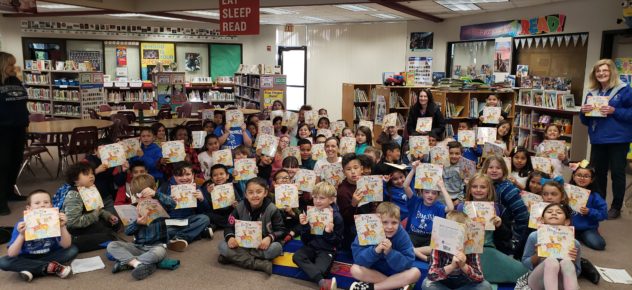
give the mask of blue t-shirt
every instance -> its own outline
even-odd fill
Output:
[[[408,199],[404,190],[404,188],[397,187],[384,183],[384,187],[383,189],[384,195],[383,200],[392,202],[400,208],[400,220],[403,220],[407,218],[409,214],[408,203]],[[413,186],[415,185],[410,185]]]
[[[24,241],[23,245],[20,251],[19,255],[34,254],[47,254],[51,252],[61,248],[61,246],[59,245],[61,237],[54,238],[50,238],[28,241]],[[15,225],[13,230],[11,239],[7,247],[8,248],[13,244],[18,237],[19,233],[17,229],[20,222],[24,222],[22,217]]]
[[[445,219],[446,213],[446,206],[437,200],[430,206],[424,206],[423,199],[414,194],[408,201],[409,217],[407,225],[407,232],[422,235],[430,235],[432,232],[433,219],[436,215]]]
[[[244,143],[243,138],[243,132],[241,127],[231,127],[229,135],[226,141],[221,147],[223,149],[230,149],[232,150]],[[219,138],[224,134],[224,129],[222,126],[218,126],[213,133]],[[250,132],[246,129],[246,134],[252,139]]]

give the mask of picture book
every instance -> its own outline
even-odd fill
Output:
[[[530,209],[530,213],[528,227],[533,229],[537,229],[538,225],[541,224],[542,215],[545,207],[550,203],[542,202],[536,202],[531,205]]]
[[[476,173],[476,164],[475,162],[464,157],[460,157],[459,162],[456,164],[458,165],[461,171],[461,177],[464,179],[471,179]]]
[[[238,159],[234,161],[234,169],[233,171],[234,179],[239,181],[244,180],[249,180],[253,178],[257,177],[258,169],[256,163],[256,158],[246,158],[244,159]]]
[[[176,203],[175,209],[188,208],[193,208],[197,207],[197,200],[194,195],[196,191],[196,185],[192,183],[193,184],[185,184],[171,185],[171,197]]]
[[[473,130],[459,130],[458,133],[458,142],[460,142],[463,147],[468,148],[472,148],[476,147],[476,132]]]
[[[371,131],[372,133],[373,129],[373,122],[371,121],[364,120],[360,120],[358,126],[358,128],[363,126],[369,128]]]
[[[120,144],[122,144],[125,150],[126,156],[127,159],[132,158],[136,156],[138,151],[141,150],[139,138],[129,138],[119,141]]]
[[[204,148],[205,146],[205,140],[207,133],[206,131],[192,131],[192,145],[191,143],[192,148],[197,148],[195,149]]]
[[[123,145],[118,143],[110,144],[99,146],[98,150],[99,156],[103,164],[107,164],[108,168],[120,166],[126,161],[127,157],[127,151]]]
[[[314,235],[323,235],[325,227],[328,224],[333,223],[333,211],[331,207],[328,207],[323,209],[319,209],[314,206],[307,206],[307,213],[308,222],[310,226],[310,233]]]
[[[483,147],[482,157],[485,158],[492,156],[496,156],[503,157],[504,155],[504,149],[501,145],[494,142],[485,142],[484,146]]]
[[[295,175],[294,178],[294,182],[297,186],[299,191],[312,192],[314,186],[316,181],[316,175],[314,171],[312,170],[303,169],[299,169]]]
[[[287,158],[285,157],[294,156],[298,160],[299,164],[302,164],[300,152],[300,148],[297,146],[290,146],[283,149],[282,154],[283,159]]]
[[[568,197],[568,205],[576,212],[580,212],[580,208],[585,207],[587,204],[591,191],[588,189],[583,188],[578,186],[565,183],[564,188]]]
[[[318,121],[318,116],[317,111],[310,110],[302,112],[304,113],[304,119],[306,124],[316,126]]]
[[[298,114],[294,112],[288,111],[286,111],[282,120],[282,126],[285,126],[289,128],[294,128],[297,126],[298,122]]]
[[[342,164],[338,162],[339,163],[327,164],[321,167],[322,173],[320,173],[321,179],[331,184],[337,188],[344,179],[345,178],[343,169]]]
[[[177,141],[171,141],[163,142],[161,146],[162,146],[162,152],[163,158],[167,158],[169,163],[173,163],[177,162],[184,161],[186,155],[183,140],[179,140]]]
[[[383,128],[394,127],[398,126],[397,125],[397,113],[391,113],[385,115],[383,121],[383,125],[382,123]]]
[[[118,215],[120,220],[124,226],[126,226],[130,224],[136,220],[138,215],[137,211],[136,206],[129,204],[124,204],[122,205],[114,205],[114,208]]]
[[[438,183],[442,178],[443,173],[443,169],[441,165],[425,163],[421,163],[416,169],[415,178],[415,189],[439,190]]]
[[[25,231],[24,233],[26,241],[36,240],[61,236],[61,231],[59,213],[59,209],[55,208],[38,208],[40,209],[25,210],[24,215]]]
[[[431,242],[430,246],[433,250],[437,250],[454,255],[464,250],[465,240],[465,225],[454,221],[435,216],[433,219],[433,223],[431,237]]]
[[[478,254],[482,254],[484,249],[485,235],[485,223],[481,221],[474,221],[470,220],[466,225],[465,229],[464,242],[464,254],[471,254],[475,253]]]
[[[519,65],[521,64],[517,65],[516,75],[521,78],[525,78],[528,77],[529,66],[527,65]]]
[[[383,201],[383,181],[381,175],[371,175],[369,176],[361,176],[357,182],[357,189],[364,192],[362,199],[358,205],[359,206],[366,204],[370,202]]]
[[[554,169],[552,165],[551,159],[546,157],[541,157],[531,156],[531,160],[532,166],[534,171],[540,171],[546,173],[550,175],[553,174]]]
[[[551,257],[560,259],[569,258],[569,253],[575,246],[574,226],[539,225],[537,229],[538,257]]]
[[[276,117],[280,117],[283,118],[284,116],[284,111],[282,110],[274,110],[270,112],[270,116],[269,118],[272,122]]]
[[[314,144],[311,149],[312,159],[315,160],[326,159],[327,157],[324,146],[326,144],[322,143],[320,144]]]
[[[155,220],[159,218],[169,218],[168,214],[159,202],[158,200],[151,198],[145,198],[140,200],[139,201],[137,207],[138,212],[139,216],[147,216],[147,224],[151,224]]]
[[[272,121],[268,120],[259,120],[258,127],[257,136],[266,134],[269,135],[275,135],[274,129]]]
[[[565,155],[567,151],[566,148],[566,142],[563,140],[545,140],[542,142],[544,150],[543,151],[538,153],[539,158],[540,157],[545,157],[549,158],[558,159],[558,156],[563,155]]]
[[[361,214],[359,215],[354,215],[354,217],[357,233],[358,240],[360,246],[376,245],[386,238],[381,220],[378,214]]]
[[[416,124],[416,132],[420,132],[420,133],[424,132],[428,132],[432,130],[432,124],[433,118],[431,117],[425,117],[421,118],[418,118]]]
[[[342,137],[340,143],[340,154],[342,155],[350,153],[355,153],[356,145],[356,139],[353,137]]]
[[[500,120],[502,107],[490,107],[486,106],[483,108],[483,112],[482,116],[483,120],[482,123],[491,124],[498,124]]]
[[[218,150],[213,152],[211,157],[213,162],[213,164],[222,164],[228,167],[232,167],[234,163],[233,161],[232,152],[230,149],[224,149],[222,150]]]
[[[202,111],[202,120],[213,120],[214,116],[214,110],[210,109],[205,109],[203,110]]]
[[[212,207],[214,210],[231,206],[234,203],[235,199],[234,187],[232,183],[228,183],[220,185],[214,185],[211,194]]]
[[[484,222],[485,230],[490,230],[492,231],[496,229],[492,221],[492,220],[496,215],[495,209],[494,202],[467,201],[465,201],[464,208],[464,213],[466,213],[471,220]]]
[[[243,113],[239,110],[228,110],[225,112],[226,116],[226,124],[230,127],[228,128],[240,127],[240,129],[243,123],[244,125],[244,117]]]
[[[104,206],[101,196],[97,188],[94,185],[88,188],[84,187],[79,187],[78,190],[84,204],[86,211],[90,211],[94,210],[98,208],[103,208]]]
[[[262,221],[249,221],[235,220],[235,237],[240,247],[245,248],[258,248],[262,241]]]
[[[530,210],[531,209],[533,204],[540,202],[544,201],[543,200],[542,196],[540,195],[525,191],[521,191],[520,195],[528,210]]]
[[[256,149],[261,150],[261,154],[267,156],[271,157],[275,157],[278,147],[279,142],[279,138],[273,135],[269,134],[262,134],[257,136],[256,140],[257,146],[256,144]]]
[[[336,136],[340,136],[341,135],[343,130],[346,126],[345,121],[341,121],[336,121],[332,123],[331,124],[331,129]]]
[[[318,129],[317,132],[316,136],[322,135],[328,138],[333,136],[333,132],[329,129]]]
[[[430,160],[432,164],[437,164],[441,165],[445,167],[450,166],[449,153],[449,149],[445,146],[440,146],[438,145],[431,148],[430,149]]]
[[[497,132],[497,128],[485,127],[478,127],[477,131],[476,142],[479,145],[484,145],[486,142],[493,143],[496,141]]]
[[[430,149],[429,142],[429,137],[427,136],[410,136],[409,138],[409,142],[410,154],[414,157],[419,157],[425,154],[429,154]]]
[[[280,209],[287,208],[298,208],[299,206],[298,188],[296,184],[280,184],[275,187],[274,191],[275,197],[275,203],[276,207]]]
[[[586,99],[586,105],[591,105],[593,106],[593,110],[589,112],[585,113],[585,116],[592,117],[606,117],[606,115],[603,115],[600,111],[601,107],[606,106],[608,106],[609,102],[609,97],[607,96],[588,96]]]

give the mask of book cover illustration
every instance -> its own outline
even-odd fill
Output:
[[[226,113],[226,124],[230,127],[228,128],[233,128],[237,127],[241,128],[241,127],[244,122],[244,117],[243,113],[239,110],[227,110]]]
[[[199,148],[204,148],[206,144],[204,143],[207,133],[206,131],[192,131],[192,145],[191,143],[192,148],[201,149]]]
[[[307,213],[308,222],[310,226],[310,233],[314,235],[323,235],[325,227],[328,224],[333,223],[333,211],[331,207],[328,207],[323,209],[319,209],[314,206],[307,206]]]
[[[346,125],[345,121],[336,121],[331,124],[331,129],[336,136],[338,136],[342,135],[342,132]]]
[[[238,159],[234,161],[234,168],[233,173],[235,180],[249,180],[253,178],[257,177],[258,169],[256,163],[256,158],[246,158],[244,159]]]
[[[159,218],[169,218],[168,214],[159,202],[158,200],[151,198],[145,198],[140,200],[139,201],[137,207],[138,212],[140,217],[147,216],[147,224],[151,224],[155,220]]]
[[[114,208],[117,213],[120,220],[124,226],[126,226],[130,224],[136,220],[137,218],[137,210],[135,206],[130,204],[124,204],[122,205],[114,205]]]
[[[414,157],[419,157],[425,154],[428,154],[430,150],[429,140],[429,136],[410,136],[409,138],[409,142],[410,154]]]
[[[302,165],[300,150],[301,149],[297,146],[290,146],[288,147],[287,147],[282,150],[282,155],[283,159],[284,159],[290,156],[294,156],[298,161],[300,166],[301,163]]]
[[[439,190],[438,183],[442,178],[443,173],[443,169],[441,165],[425,163],[421,163],[416,169],[415,178],[415,189]]]
[[[234,163],[233,161],[232,152],[230,149],[221,149],[223,150],[218,150],[213,152],[211,156],[213,164],[222,164],[228,167],[232,167]]]
[[[294,112],[288,111],[286,111],[282,120],[282,126],[285,126],[289,128],[294,128],[297,126],[298,122],[298,114]]]
[[[259,120],[258,127],[257,135],[274,135],[274,129],[272,121],[268,120]]]
[[[320,144],[316,144],[312,145],[311,151],[312,157],[313,160],[317,160],[326,159],[327,157],[324,146],[326,144],[322,143]]]
[[[333,132],[329,129],[318,129],[317,132],[316,136],[322,135],[326,138],[328,138],[333,136]]]
[[[558,156],[567,154],[566,153],[566,142],[563,140],[545,140],[542,142],[543,146],[543,151],[538,154],[538,157],[545,157],[549,158],[558,159]]]
[[[340,154],[342,155],[350,153],[355,153],[356,145],[356,141],[355,137],[342,137],[340,143]]]
[[[588,105],[592,105],[593,106],[593,110],[589,112],[585,113],[585,116],[592,117],[606,117],[606,115],[603,115],[600,111],[601,107],[610,105],[609,104],[609,99],[611,99],[607,96],[588,96],[586,100],[586,104]]]
[[[542,196],[540,195],[525,191],[521,191],[520,195],[528,210],[530,210],[533,204],[540,202],[544,201],[543,200]]]
[[[132,158],[136,156],[138,151],[141,150],[139,138],[129,138],[119,141],[120,144],[122,144],[125,150],[126,158],[128,159]]]
[[[385,128],[392,127],[396,127],[397,125],[397,113],[392,113],[385,115],[383,121],[383,125],[381,125]]]
[[[283,118],[285,113],[284,112],[283,110],[274,110],[270,112],[270,117],[269,119],[273,121],[276,117],[280,117]]]
[[[364,192],[362,199],[358,205],[359,206],[372,202],[376,202],[383,201],[383,181],[381,175],[371,175],[369,176],[361,176],[357,183],[357,189]]]
[[[312,170],[303,169],[299,169],[295,175],[294,178],[294,182],[297,186],[299,191],[312,192],[314,186],[316,181],[316,175],[314,171]]]
[[[537,229],[538,257],[549,257],[561,259],[569,258],[569,253],[575,246],[574,226],[539,225]]]
[[[318,116],[317,112],[312,110],[307,110],[309,111],[304,111],[304,119],[306,124],[316,126],[318,121]]]
[[[378,214],[361,214],[359,215],[354,215],[354,217],[359,245],[363,246],[370,245],[376,245],[386,238],[381,220]]]
[[[466,201],[464,205],[464,213],[466,213],[471,220],[475,221],[479,221],[484,223],[485,230],[490,230],[492,231],[496,229],[492,221],[492,220],[496,215],[494,204],[494,202],[467,201]]]
[[[370,129],[372,133],[373,129],[373,122],[371,121],[364,120],[360,120],[358,125],[358,129],[360,127],[366,127]]]
[[[484,249],[485,235],[485,226],[484,222],[470,220],[466,225],[465,229],[464,254],[471,254],[475,253],[478,254],[482,254]]]
[[[61,230],[59,214],[59,209],[55,208],[41,208],[24,211],[25,235],[25,240],[27,241],[36,240],[61,236]]]
[[[331,184],[335,187],[337,188],[344,179],[345,178],[343,168],[341,164],[342,163],[335,163],[331,164],[327,164],[321,167],[322,172],[321,175],[321,179]]]
[[[203,110],[202,111],[202,120],[213,120],[214,116],[214,110],[210,109],[205,109]]]
[[[432,130],[432,124],[433,118],[431,117],[424,117],[422,118],[418,118],[416,124],[416,132],[422,133],[423,132],[428,132]]]
[[[84,204],[86,211],[90,211],[94,210],[98,208],[103,208],[104,206],[101,196],[97,188],[94,185],[88,188],[84,187],[79,187],[78,190]]]
[[[257,249],[261,243],[262,239],[262,221],[249,221],[235,220],[235,237],[240,247],[245,248],[250,248]]]
[[[492,156],[504,157],[504,148],[500,146],[500,144],[489,142],[485,142],[484,146],[483,147],[482,157],[485,158]]]
[[[457,165],[461,171],[461,177],[464,179],[471,179],[476,173],[476,164],[475,162],[464,157],[461,157],[458,162]]]
[[[186,155],[183,140],[179,140],[177,141],[169,141],[162,143],[162,150],[163,158],[167,158],[169,163],[173,163],[183,161],[185,160]]]
[[[276,185],[274,193],[275,193],[275,203],[276,207],[280,209],[287,208],[299,208],[299,202],[298,189],[297,185],[293,184],[279,184],[281,185]]]
[[[103,164],[107,164],[108,168],[120,166],[126,161],[127,157],[127,152],[122,144],[116,143],[104,145],[98,147],[99,156]]]
[[[445,146],[440,146],[438,145],[431,148],[430,149],[430,160],[432,164],[436,164],[441,165],[445,167],[450,166],[449,153],[449,149]]]
[[[433,219],[433,223],[431,237],[431,242],[430,247],[434,250],[442,251],[451,254],[455,255],[460,252],[464,251],[465,239],[465,225],[454,221],[435,216]]]
[[[267,156],[271,157],[275,157],[278,147],[279,142],[279,138],[273,135],[267,134],[261,134],[263,135],[258,135],[256,140],[257,144],[256,149],[261,150],[261,154]]]
[[[553,174],[554,169],[552,165],[551,159],[546,157],[541,157],[531,156],[531,160],[533,169],[535,171],[540,171],[546,173],[550,175]]]
[[[234,187],[232,183],[228,183],[220,185],[214,185],[213,190],[211,193],[212,209],[218,209],[225,208],[230,206],[234,203],[235,199]]]
[[[491,124],[498,124],[500,120],[502,107],[491,107],[485,106],[483,109],[483,113],[482,115],[483,119],[482,123]]]
[[[585,207],[587,204],[591,191],[588,189],[583,188],[578,186],[565,183],[564,188],[568,197],[568,205],[576,212],[580,212],[580,208]]]
[[[529,212],[530,212],[528,227],[533,229],[537,229],[539,224],[541,224],[542,218],[542,216],[544,209],[550,203],[544,202],[537,202],[532,204]]]
[[[460,142],[463,147],[468,148],[472,148],[476,147],[476,132],[473,130],[459,130],[458,133],[458,142]]]
[[[197,200],[194,195],[197,190],[195,184],[180,184],[176,185],[171,185],[171,197],[176,203],[175,209],[188,208],[193,208],[197,207]]]
[[[477,132],[476,141],[478,145],[484,145],[486,142],[493,143],[496,141],[497,132],[497,128],[483,127],[478,127]]]
[[[517,65],[516,75],[521,78],[525,78],[528,77],[529,66],[527,65]]]

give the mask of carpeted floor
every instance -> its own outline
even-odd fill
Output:
[[[106,259],[104,250],[81,254],[79,258],[100,255],[107,269],[86,273],[77,274],[64,280],[53,277],[37,279],[30,283],[25,283],[14,273],[0,271],[0,289],[34,289],[34,287],[45,287],[49,289],[123,289],[127,287],[155,289],[316,289],[316,285],[309,282],[275,275],[269,277],[262,273],[245,270],[237,267],[220,265],[217,261],[217,246],[221,238],[221,233],[212,240],[202,240],[192,243],[184,253],[168,252],[168,257],[181,260],[181,267],[175,271],[159,270],[151,277],[140,282],[134,280],[128,272],[111,274],[112,263]],[[595,265],[612,268],[623,268],[632,274],[632,249],[629,245],[632,238],[632,208],[626,208],[621,219],[603,222],[600,230],[605,236],[608,245],[606,251],[598,252],[583,247],[582,251]],[[26,171],[18,182],[20,191],[25,194],[35,189],[41,188],[53,193],[62,183],[62,178],[52,179],[40,168],[34,166],[36,177]],[[22,214],[25,202],[10,202],[12,212],[10,216],[0,217],[0,226],[13,226]],[[581,289],[630,289],[630,285],[612,284],[603,281],[597,286],[585,280],[580,280]],[[47,156],[44,158],[49,168],[54,171],[56,163]],[[1,245],[0,255],[6,255],[6,245]],[[632,183],[632,177],[628,176],[628,182]]]

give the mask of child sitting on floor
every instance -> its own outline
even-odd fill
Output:
[[[134,177],[139,175],[148,173],[145,165],[142,161],[138,160],[130,163],[128,171],[120,174],[117,178],[117,185],[119,186],[114,203],[114,205],[132,204],[136,204],[136,197],[131,190],[131,181]]]
[[[154,143],[155,139],[154,132],[149,127],[144,127],[140,129],[140,144],[142,152],[136,157],[133,157],[129,162],[141,161],[144,163],[148,173],[154,177],[156,181],[159,185],[163,182],[164,175],[159,169],[160,162],[162,158],[162,150],[160,146],[156,143]]]

